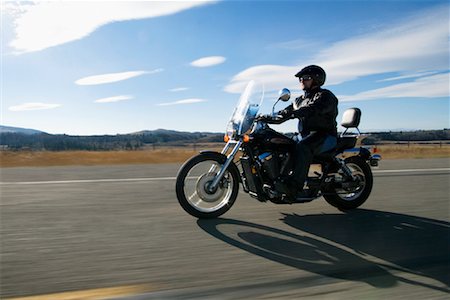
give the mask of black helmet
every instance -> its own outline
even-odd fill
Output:
[[[322,86],[325,82],[326,78],[326,74],[324,70],[319,66],[315,65],[312,65],[305,67],[301,70],[294,76],[299,77],[300,77],[304,75],[308,75],[312,77],[313,81],[319,86]]]

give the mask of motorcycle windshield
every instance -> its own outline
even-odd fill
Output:
[[[233,114],[228,124],[227,129],[227,135],[231,138],[235,138],[240,136],[248,132],[251,128],[256,117],[258,113],[264,97],[264,87],[260,84],[252,80],[247,85],[244,91],[241,95]]]

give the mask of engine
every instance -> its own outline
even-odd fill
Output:
[[[291,170],[291,155],[288,153],[264,152],[258,156],[258,160],[262,168],[263,172],[270,180],[274,180],[280,177],[280,176],[284,176],[288,175]]]

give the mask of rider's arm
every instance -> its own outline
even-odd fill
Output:
[[[293,106],[292,104],[290,105],[284,109],[278,112],[274,115],[262,115],[257,118],[260,120],[265,120],[263,121],[269,124],[280,124],[286,121],[295,117],[292,112],[293,112]]]
[[[293,104],[290,105],[286,107],[286,108],[282,110],[277,113],[283,120],[284,121],[295,118],[295,115],[293,113],[294,111]]]
[[[308,117],[314,115],[318,112],[325,114],[334,110],[337,104],[337,100],[335,96],[330,92],[326,90],[322,90],[322,91],[318,93],[314,96],[314,100],[307,103],[309,104],[301,106],[298,110],[292,111],[296,118]]]

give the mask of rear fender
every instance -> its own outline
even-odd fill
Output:
[[[360,147],[359,152],[359,154],[358,155],[365,160],[369,160],[371,156],[371,152],[366,148]]]
[[[358,156],[369,162],[370,166],[374,167],[378,167],[379,162],[381,159],[381,155],[377,154],[373,154],[366,148],[361,147]]]

